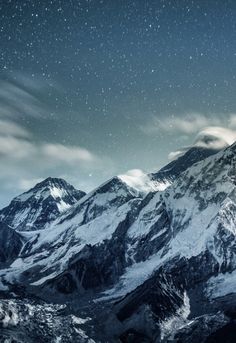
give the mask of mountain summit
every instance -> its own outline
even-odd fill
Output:
[[[44,229],[47,225],[58,217],[62,213],[69,208],[85,195],[84,191],[77,190],[71,185],[61,178],[54,178],[50,177],[35,185],[35,187],[13,199],[9,205],[0,211],[0,220],[18,231],[27,231]]]

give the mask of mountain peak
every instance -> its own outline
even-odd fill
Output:
[[[141,191],[129,183],[121,176],[115,176],[110,179],[91,192],[91,194],[102,193],[115,193],[117,194],[121,192],[125,194],[129,194],[136,197],[137,196],[141,196]]]
[[[57,186],[65,186],[74,187],[68,183],[68,182],[61,178],[53,177],[47,177],[47,178],[36,184],[34,187],[44,187],[56,185]]]
[[[187,150],[177,158],[159,170],[158,172],[149,174],[149,177],[153,180],[159,181],[160,180],[168,180],[172,181],[176,179],[179,175],[190,167],[194,164],[203,160],[210,156],[215,154],[221,150],[222,149],[218,149],[200,146],[193,146]]]
[[[14,228],[21,231],[42,229],[52,221],[56,219],[60,214],[68,209],[86,194],[82,191],[78,190],[61,178],[55,178],[49,177],[38,183],[28,191],[23,193],[12,200],[12,203],[0,211],[0,219]]]

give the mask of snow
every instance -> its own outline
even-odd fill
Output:
[[[156,193],[148,203],[140,212],[137,219],[136,220],[133,225],[129,228],[128,232],[128,236],[131,238],[136,238],[143,235],[147,234],[150,230],[150,229],[157,221],[160,216],[160,209],[161,205],[160,200],[160,193]]]
[[[54,272],[55,273],[52,273],[40,279],[39,280],[32,283],[31,284],[31,285],[36,286],[42,285],[42,284],[48,280],[52,279],[57,276],[58,273]]]
[[[86,335],[85,331],[80,328],[80,326],[86,323],[91,318],[80,318],[73,315],[64,313],[67,305],[59,305],[40,302],[38,303],[32,302],[28,299],[22,299],[24,300],[16,299],[12,300],[6,299],[2,299],[0,306],[0,327],[6,328],[6,330],[2,329],[5,333],[6,338],[3,342],[10,342],[12,337],[20,337],[22,342],[27,341],[27,337],[30,337],[30,341],[39,342],[39,337],[41,342],[50,340],[50,342],[58,343],[67,341],[70,342],[85,342],[96,343]]]
[[[185,293],[184,291],[184,304],[178,309],[176,314],[165,320],[160,323],[161,333],[161,340],[162,340],[166,337],[168,337],[168,340],[173,339],[172,334],[174,334],[176,331],[189,322],[187,319],[189,317],[190,313],[190,301],[186,291]]]
[[[101,297],[96,300],[101,301],[106,300],[113,299],[121,297],[135,289],[151,276],[154,270],[157,269],[160,264],[161,260],[161,256],[163,249],[159,253],[151,256],[148,260],[137,263],[135,263],[131,266],[127,268],[116,285],[110,289],[102,293]]]
[[[0,291],[7,291],[8,289],[8,287],[3,284],[1,279],[0,281]]]
[[[59,203],[57,203],[57,206],[60,213],[62,213],[68,210],[71,206],[72,205],[68,204],[62,200],[61,199]]]
[[[149,233],[151,228],[158,220],[160,203],[157,201],[161,197],[163,201],[163,205],[170,219],[172,237],[167,245],[155,254],[151,256],[145,261],[139,263],[135,263],[127,268],[116,285],[102,294],[101,299],[110,299],[122,296],[133,290],[145,281],[160,266],[177,256],[189,258],[196,256],[209,249],[221,266],[223,259],[222,251],[216,247],[215,238],[218,234],[219,224],[222,219],[222,208],[228,204],[227,195],[231,193],[235,187],[228,175],[230,167],[225,162],[224,167],[217,162],[224,156],[227,160],[231,153],[219,153],[191,167],[171,186],[165,191],[161,193],[157,193],[150,201],[140,212],[136,222],[132,225],[128,231],[128,236],[134,240]],[[128,253],[132,255],[135,251],[135,246],[128,244]],[[212,194],[220,194],[226,198],[219,200],[213,198]],[[200,199],[200,195],[207,205],[204,207],[199,207]],[[159,232],[156,233],[156,237],[162,233],[165,228],[161,227]],[[192,176],[192,181],[188,186],[188,183]],[[182,195],[176,198],[176,194]],[[232,157],[231,162],[233,166]]]
[[[58,198],[62,198],[63,196],[67,194],[67,191],[64,189],[53,186],[54,187],[50,187],[49,190],[49,191],[51,195],[54,199]]]
[[[231,166],[218,163],[223,158],[229,158],[233,166],[233,160],[228,153],[219,153],[193,166],[183,173],[180,178],[165,190],[150,194],[143,200],[131,186],[137,189],[144,185],[147,180],[145,175],[135,172],[112,179],[107,182],[81,199],[65,213],[43,230],[37,231],[31,237],[31,243],[34,237],[38,237],[31,250],[31,256],[17,259],[11,266],[10,270],[0,272],[7,275],[7,281],[19,278],[22,272],[36,265],[41,266],[41,271],[31,280],[33,285],[37,286],[54,277],[66,269],[68,265],[68,261],[81,251],[86,245],[96,245],[110,239],[120,223],[125,220],[131,208],[136,208],[144,202],[144,206],[127,232],[127,241],[126,260],[130,259],[132,265],[127,268],[115,286],[103,293],[101,299],[110,299],[125,295],[140,285],[159,267],[176,256],[190,258],[198,255],[208,249],[220,264],[224,263],[222,255],[216,247],[215,240],[221,221],[229,232],[235,235],[235,225],[232,217],[225,214],[235,202],[228,196],[236,189],[228,174]],[[150,243],[168,230],[170,225],[170,239],[164,247],[144,261],[136,263],[134,256],[135,249],[140,239],[149,233],[156,224],[155,233],[150,239]],[[167,226],[163,225],[158,226],[158,221],[164,211],[169,220]],[[63,196],[63,191],[53,187],[51,193],[56,199]],[[223,196],[219,199],[213,197],[219,194]],[[67,204],[59,203],[65,208]]]
[[[92,319],[88,317],[83,319],[84,318],[80,318],[74,315],[72,315],[72,319],[75,324],[79,325],[84,324],[91,320]]]
[[[110,239],[120,222],[124,221],[133,203],[141,200],[135,198],[129,191],[129,189],[124,187],[122,183],[113,183],[111,189],[104,193],[97,191],[93,192],[88,196],[84,197],[65,214],[63,215],[43,230],[35,231],[35,236],[28,236],[32,241],[37,237],[31,250],[31,256],[17,259],[11,266],[7,273],[7,280],[20,278],[20,274],[34,266],[34,265],[41,266],[40,272],[35,275],[31,283],[32,285],[37,286],[42,284],[49,279],[54,277],[64,270],[67,266],[68,262],[74,255],[79,253],[84,247],[87,244],[93,245],[100,244],[106,239]],[[55,190],[54,194],[57,194]]]
[[[26,201],[34,195],[35,194],[31,191],[27,192],[26,192],[16,197],[15,200],[20,202],[24,202]]]
[[[156,234],[151,237],[150,241],[152,241],[157,238],[159,237],[169,229],[166,227],[165,227],[162,229]]]
[[[10,326],[15,326],[18,324],[19,320],[18,313],[17,315],[16,309],[13,302],[11,301],[9,301],[9,305],[7,310],[7,312],[3,306],[4,305],[0,303],[0,312],[1,322],[3,326],[4,327],[6,328]]]
[[[31,231],[35,229],[35,223],[39,219],[37,226],[41,225],[42,230],[46,226],[60,214],[65,212],[70,208],[72,204],[77,202],[77,198],[74,195],[74,188],[62,180],[47,179],[35,186],[35,187],[13,199],[9,206],[2,210],[2,214],[0,216],[3,221],[5,216],[8,221],[8,224],[18,231]],[[50,213],[48,212],[49,206],[51,206],[51,210]],[[45,224],[41,220],[41,218],[45,220]]]
[[[163,191],[168,188],[171,184],[169,181],[164,181],[166,182],[155,182],[155,186],[156,190],[161,191]]]
[[[125,174],[119,175],[118,177],[130,187],[131,187],[141,192],[148,193],[148,192],[152,192],[157,190],[157,186],[156,183],[151,180],[148,175],[141,170],[139,169],[132,169],[134,170],[130,170]],[[160,184],[160,188],[162,187]]]
[[[222,274],[222,273],[216,276],[211,278],[208,282],[206,292],[209,297],[213,299],[216,298],[224,296],[232,293],[236,293],[236,270],[232,271],[234,272],[228,273]]]

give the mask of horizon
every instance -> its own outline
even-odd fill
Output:
[[[87,195],[111,180],[116,177],[118,177],[130,187],[136,188],[135,184],[139,184],[138,188],[142,189],[142,184],[147,181],[146,176],[159,171],[167,166],[172,162],[185,155],[190,149],[195,148],[200,148],[212,150],[216,150],[216,153],[232,145],[236,142],[236,137],[234,141],[230,138],[226,139],[225,135],[229,134],[228,130],[218,133],[218,127],[212,127],[210,131],[206,128],[207,129],[200,131],[201,135],[200,139],[196,140],[192,145],[188,146],[176,151],[173,155],[168,157],[168,162],[159,168],[160,169],[144,172],[140,169],[132,169],[125,173],[122,173],[117,175],[113,175],[109,178],[98,184],[94,187],[88,190],[85,190],[78,187],[71,183],[66,179],[61,177],[55,176],[50,175],[45,178],[37,179],[34,184],[29,183],[28,188],[24,189],[21,193],[15,194],[12,198],[8,200],[6,204],[0,205],[0,209],[2,209],[10,204],[13,199],[18,196],[29,191],[39,184],[49,179],[57,179],[65,181],[71,185],[77,190],[83,191]],[[150,190],[146,190],[147,194]],[[134,184],[132,187],[132,183]],[[217,129],[217,131],[214,130]]]

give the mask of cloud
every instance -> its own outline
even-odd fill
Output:
[[[182,155],[193,146],[201,146],[206,148],[219,150],[233,143],[236,139],[236,114],[233,113],[222,116],[215,114],[207,115],[199,113],[190,113],[181,117],[173,115],[161,119],[155,116],[148,120],[146,124],[141,127],[142,132],[148,135],[154,135],[160,133],[165,133],[173,135],[183,135],[181,136],[177,136],[187,139],[195,134],[195,139],[193,144],[189,146],[185,146],[169,153],[168,157],[170,160],[174,160]]]
[[[32,134],[22,126],[11,120],[0,119],[0,179],[1,187],[0,202],[4,204],[18,193],[27,190],[44,178],[50,176],[55,176],[59,177],[63,175],[67,175],[67,181],[78,179],[76,183],[81,190],[86,184],[86,179],[85,175],[92,170],[99,170],[102,175],[101,168],[103,164],[99,157],[87,149],[76,145],[72,146],[63,144],[44,142],[43,141],[35,142]]]
[[[127,185],[142,192],[149,192],[155,190],[155,187],[151,180],[149,178],[146,172],[145,174],[141,169],[134,169],[127,171],[125,174],[119,175],[120,179],[124,181]]]
[[[211,117],[198,113],[191,113],[182,117],[178,116],[174,116],[174,115],[160,119],[159,117],[153,116],[146,124],[141,127],[141,129],[144,133],[148,135],[152,135],[162,131],[169,133],[177,132],[185,134],[192,134],[197,132],[203,128],[207,126],[214,125],[220,125],[220,120],[216,117]]]
[[[72,164],[80,162],[94,162],[98,159],[97,158],[94,154],[87,150],[87,149],[76,146],[67,146],[60,144],[43,144],[41,148],[42,154],[47,157],[51,158],[52,160],[56,160],[62,162]]]
[[[32,77],[19,73],[15,73],[13,77],[11,74],[5,74],[0,81],[0,118],[20,118],[24,117],[39,118],[48,118],[52,110],[49,99],[49,93],[51,98],[52,99],[57,97],[61,98],[61,89],[54,83],[47,83],[38,76]]]
[[[27,191],[31,188],[32,188],[38,183],[44,180],[42,179],[44,178],[35,178],[27,179],[23,178],[18,181],[18,189],[21,191]]]
[[[215,127],[211,126],[213,127],[207,127],[199,132],[196,136],[194,143],[192,145],[181,148],[176,151],[171,152],[168,156],[169,159],[172,160],[176,159],[182,155],[191,148],[194,147],[202,147],[208,149],[219,150],[224,148],[232,144],[236,141],[236,130],[228,129],[230,128],[220,127]]]
[[[12,121],[0,119],[0,135],[7,136],[14,136],[19,137],[28,138],[31,136],[30,132],[18,124]]]
[[[40,163],[45,166],[54,164],[74,165],[81,166],[85,163],[94,163],[99,161],[99,158],[94,154],[88,150],[79,146],[72,146],[60,144],[48,143],[34,143],[28,140],[22,138],[6,135],[0,135],[0,157],[4,157],[9,160],[20,159],[21,161],[26,160],[31,161],[37,164]]]
[[[6,117],[28,116],[38,117],[43,115],[43,110],[42,112],[43,105],[37,98],[37,97],[30,93],[29,89],[23,89],[22,86],[16,85],[10,82],[6,81],[0,81],[0,115]]]
[[[36,147],[31,143],[25,140],[14,137],[8,136],[0,136],[0,156],[6,157],[12,159],[21,159],[31,157],[36,151]]]
[[[185,152],[191,148],[189,145],[188,147],[184,147],[179,149],[180,150],[174,151],[169,153],[168,158],[171,161],[175,160],[181,156],[184,155]]]
[[[236,114],[230,114],[229,118],[228,119],[228,126],[231,128],[236,128]]]
[[[199,132],[196,138],[194,145],[206,147],[206,148],[221,149],[229,145],[233,144],[236,139],[236,131],[228,128],[222,127],[206,127],[205,129]]]
[[[53,142],[49,135],[50,129],[57,130],[59,124],[63,127],[65,120],[66,108],[68,111],[68,100],[64,89],[50,81],[46,82],[37,76],[33,77],[17,72],[10,75],[2,75],[0,82],[0,181],[1,188],[0,197],[0,204],[6,204],[12,197],[29,188],[39,181],[49,176],[65,178],[80,189],[88,191],[97,186],[97,183],[102,182],[116,173],[112,160],[103,155],[101,157],[89,149],[79,144],[75,144],[71,145],[62,143],[59,139]],[[45,139],[42,139],[44,132],[41,131],[49,124],[48,130],[45,134]],[[57,119],[57,122],[51,122],[51,119]],[[24,126],[31,127],[31,131]],[[62,135],[52,137],[61,137]],[[58,124],[56,128],[54,124]]]

